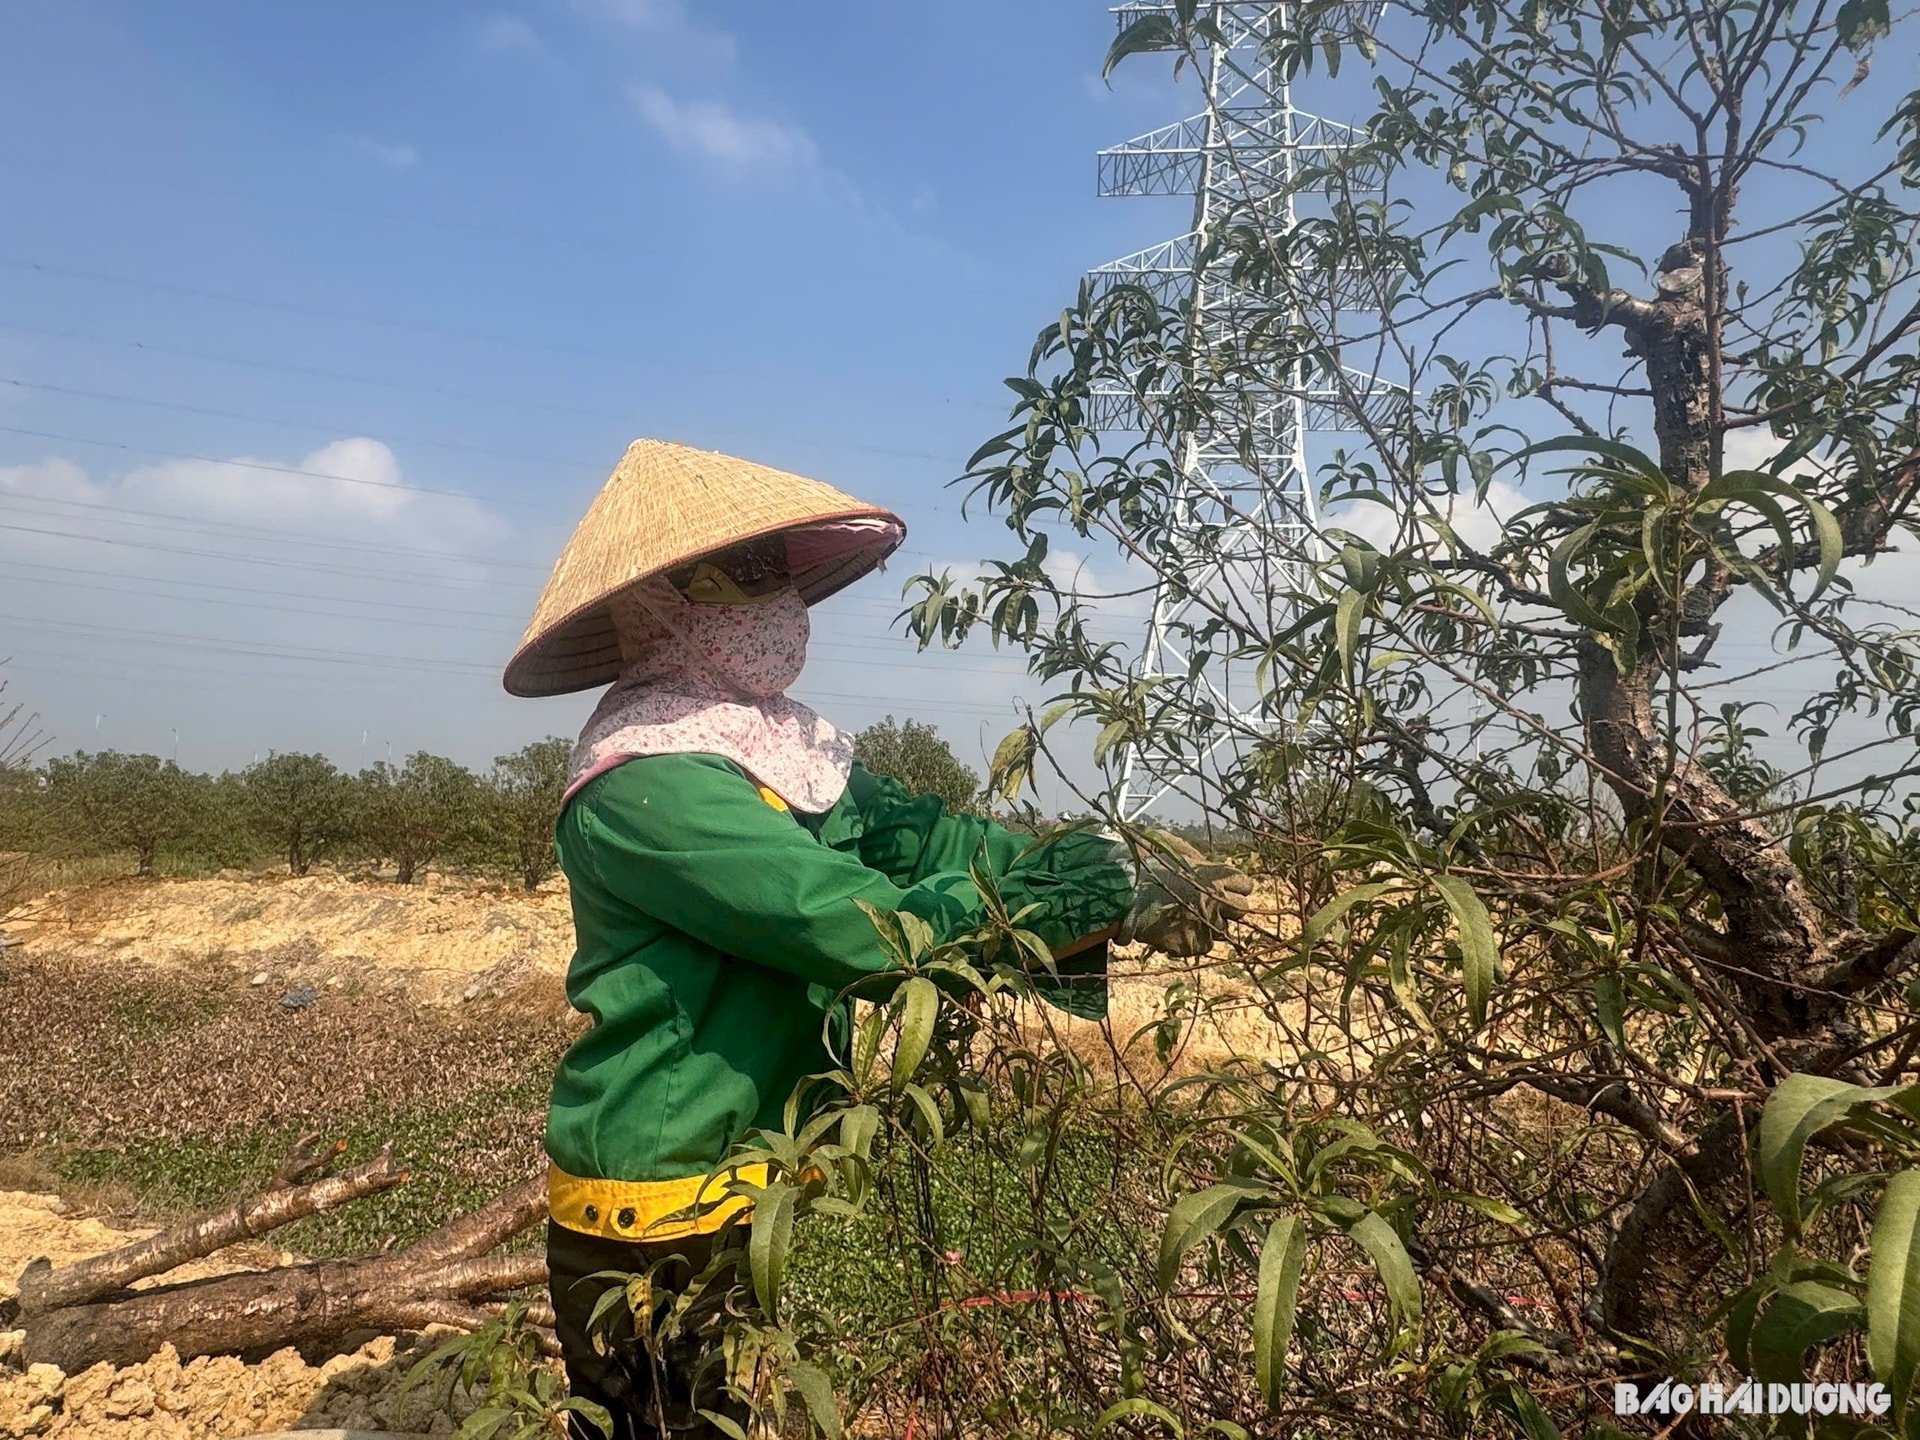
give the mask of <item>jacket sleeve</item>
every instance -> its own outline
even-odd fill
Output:
[[[899,884],[910,885],[940,873],[966,874],[978,860],[994,879],[1010,912],[1037,901],[1042,907],[1036,931],[1056,949],[1119,921],[1132,901],[1132,873],[1113,840],[1080,831],[1041,841],[978,816],[948,814],[938,796],[912,794],[897,780],[872,774],[856,763],[849,778],[849,794],[861,815],[864,829],[859,844],[861,859]]]
[[[1056,876],[1113,865],[1125,868],[1112,841],[1086,833],[1069,834],[1044,842],[971,814],[949,814],[939,796],[913,794],[894,778],[874,775],[856,762],[849,777],[849,792],[864,821],[859,853],[865,862],[901,884],[910,884],[927,875],[947,871],[966,873],[978,857],[997,878],[1038,867]]]
[[[945,871],[966,872],[985,845],[985,857],[994,874],[1003,873],[1030,840],[978,816],[949,814],[938,795],[912,793],[896,779],[871,773],[855,761],[848,782],[849,795],[864,824],[859,846],[863,861],[901,884],[911,884],[923,875]]]
[[[938,940],[949,940],[976,926],[982,914],[982,900],[964,870],[927,873],[901,885],[856,856],[821,844],[789,816],[768,806],[741,772],[719,758],[675,755],[629,761],[591,783],[568,805],[561,831],[583,843],[585,864],[611,895],[725,954],[788,972],[837,991],[890,965],[860,899],[882,911],[907,911],[927,922]],[[1078,922],[1071,903],[1036,927],[1051,941]]]

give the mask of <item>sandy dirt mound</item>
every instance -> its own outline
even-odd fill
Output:
[[[174,970],[213,961],[232,965],[274,994],[296,995],[304,987],[400,992],[431,1005],[455,1004],[563,976],[572,953],[572,923],[563,877],[534,894],[433,875],[411,886],[331,873],[296,877],[231,873],[204,880],[120,881],[52,892],[10,934],[25,952]],[[1265,1054],[1298,1046],[1303,1028],[1337,1033],[1327,1021],[1295,1012],[1278,1028],[1264,1014],[1244,976],[1232,974],[1236,947],[1222,944],[1207,961],[1174,961],[1142,951],[1116,953],[1113,965],[1111,1023],[1101,1028],[1049,1013],[1047,1020],[1089,1060],[1124,1046],[1136,1078],[1236,1054]],[[1177,986],[1174,1003],[1191,1016],[1163,1064],[1147,1031],[1169,1015],[1169,986]]]
[[[290,1347],[251,1365],[233,1357],[203,1357],[183,1362],[170,1346],[140,1365],[118,1368],[102,1363],[70,1377],[49,1364],[20,1369],[21,1331],[0,1332],[0,1437],[56,1437],[72,1440],[216,1440],[290,1428],[342,1428],[450,1435],[465,1412],[460,1404],[444,1411],[427,1385],[405,1386],[405,1377],[423,1349],[441,1337],[370,1337],[349,1352],[310,1363]],[[91,1216],[73,1213],[55,1196],[0,1190],[0,1299],[11,1297],[15,1278],[28,1260],[43,1254],[59,1264],[96,1254],[147,1234],[147,1230],[119,1230]],[[239,1246],[168,1274],[164,1283],[289,1262],[292,1256],[258,1244]]]
[[[129,881],[76,887],[46,896],[8,937],[28,950],[169,968],[218,958],[282,986],[345,984],[377,990],[405,990],[417,997],[443,1004],[508,990],[537,977],[563,974],[572,952],[571,918],[565,889],[558,886],[530,894],[432,876],[413,886],[318,872],[307,876],[224,875],[205,880]]]

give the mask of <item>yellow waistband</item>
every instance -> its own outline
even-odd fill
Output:
[[[729,1181],[736,1179],[762,1187],[769,1179],[769,1165],[760,1162],[711,1175],[698,1175],[663,1181],[619,1181],[576,1177],[549,1163],[549,1209],[552,1220],[573,1231],[610,1239],[656,1242],[715,1232],[751,1208],[750,1198],[729,1192]]]

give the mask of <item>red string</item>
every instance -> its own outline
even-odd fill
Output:
[[[1028,1303],[1043,1301],[1063,1301],[1077,1303],[1097,1302],[1097,1296],[1081,1292],[1013,1291],[968,1297],[942,1305],[941,1309],[970,1308]]]

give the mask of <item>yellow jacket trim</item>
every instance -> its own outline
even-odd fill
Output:
[[[764,802],[776,810],[784,812],[790,809],[789,804],[776,792],[767,786],[757,786],[758,793]]]
[[[751,1208],[751,1198],[730,1192],[728,1182],[736,1180],[763,1187],[769,1180],[769,1165],[759,1162],[723,1172],[661,1181],[619,1181],[577,1177],[550,1163],[548,1185],[550,1218],[572,1231],[615,1240],[657,1242],[713,1233]]]

